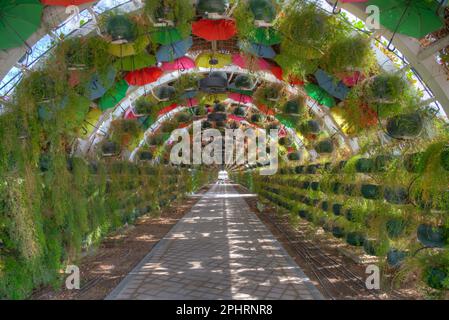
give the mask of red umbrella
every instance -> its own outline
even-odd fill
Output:
[[[236,34],[237,30],[235,23],[235,21],[226,19],[215,20],[207,19],[202,19],[192,24],[192,33],[197,36],[204,39],[209,41],[220,40],[227,40],[231,38]]]
[[[270,72],[278,79],[282,81],[283,79],[283,72],[282,68],[276,65],[272,65],[270,68]]]
[[[94,0],[41,0],[41,3],[45,5],[54,6],[67,6],[65,7],[72,5],[79,5],[91,2],[94,2]]]
[[[134,71],[128,72],[125,78],[126,81],[129,85],[140,86],[150,83],[151,83],[159,79],[163,73],[162,69],[161,69],[157,67],[148,67],[146,68],[141,69]]]
[[[158,117],[159,117],[177,108],[178,106],[177,102],[172,104],[166,107],[161,109],[158,113]]]

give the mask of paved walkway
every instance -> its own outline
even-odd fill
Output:
[[[324,299],[320,293],[256,215],[251,212],[243,197],[248,195],[240,195],[232,185],[217,184],[213,186],[153,249],[140,263],[111,293],[106,299],[181,299],[190,300],[201,299],[205,300],[228,299]]]

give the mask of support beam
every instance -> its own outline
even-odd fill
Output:
[[[449,35],[448,35],[441,39],[440,39],[433,43],[429,46],[425,48],[421,49],[417,56],[418,60],[424,60],[434,55],[440,51],[441,50],[449,46]]]

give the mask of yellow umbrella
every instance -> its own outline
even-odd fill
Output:
[[[229,95],[225,94],[209,94],[204,96],[201,99],[201,103],[204,104],[211,105],[215,103],[216,101],[221,102],[227,99]]]
[[[101,110],[97,108],[91,108],[89,112],[87,114],[82,127],[81,131],[81,135],[83,138],[87,138],[94,130],[102,114]]]
[[[201,53],[196,59],[196,63],[197,67],[208,68],[223,68],[223,67],[232,63],[232,59],[231,55],[218,53]]]
[[[109,44],[109,53],[113,55],[118,57],[122,57],[131,56],[139,53],[142,51],[149,45],[150,41],[148,36],[144,35],[139,37],[133,42],[122,44],[112,44],[114,43]]]

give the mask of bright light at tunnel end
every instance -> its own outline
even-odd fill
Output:
[[[177,129],[173,131],[172,136],[174,141],[182,140],[173,145],[170,155],[170,163],[177,165],[184,164],[188,165],[192,164],[197,165],[201,164],[208,165],[243,165],[245,164],[254,165],[258,163],[267,164],[258,171],[262,175],[272,175],[276,174],[278,167],[278,130],[272,128],[268,134],[266,129],[253,130],[251,127],[244,131],[240,129],[225,129],[225,133],[224,138],[218,129],[201,129],[201,121],[195,121],[193,124],[193,136],[191,137],[188,131],[184,129]],[[224,160],[223,157],[223,141],[224,143]]]

